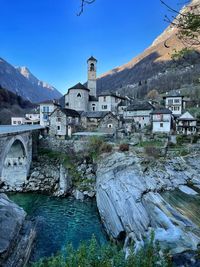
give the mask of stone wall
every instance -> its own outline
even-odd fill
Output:
[[[76,153],[85,151],[87,149],[88,145],[88,141],[86,140],[72,140],[74,139],[66,140],[61,140],[49,137],[45,138],[41,138],[39,144],[40,148],[53,150],[58,152],[67,153],[76,152]]]
[[[12,134],[2,135],[0,137],[0,179],[1,185],[9,186],[11,190],[17,188],[21,187],[23,183],[24,183],[29,172],[32,159],[32,132],[24,132],[16,135]]]

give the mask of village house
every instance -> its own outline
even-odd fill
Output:
[[[99,110],[100,111],[104,111],[117,113],[118,107],[122,101],[126,100],[125,98],[117,94],[113,93],[105,92],[106,93],[102,93],[98,96]]]
[[[45,126],[45,127],[49,126],[49,117],[52,112],[59,106],[57,102],[54,100],[49,100],[47,101],[41,102],[40,105],[40,124],[41,126]]]
[[[99,123],[98,130],[105,133],[116,134],[117,130],[122,126],[119,118],[111,112],[107,112],[109,113],[105,114],[103,118],[102,117]]]
[[[165,107],[171,110],[173,115],[175,116],[173,117],[179,117],[182,113],[183,109],[185,108],[183,99],[184,97],[178,93],[174,92],[175,93],[172,93],[163,97],[163,98],[165,101]]]
[[[170,133],[170,132],[172,128],[172,111],[166,108],[162,108],[158,109],[155,109],[155,110],[151,112],[152,120],[152,132],[155,133]]]
[[[28,114],[24,114],[26,115],[23,117],[11,117],[11,125],[31,125],[40,124],[40,114],[38,113],[32,113]]]
[[[80,124],[80,116],[78,112],[74,110],[70,109],[64,109],[60,107],[57,107],[51,114],[49,117],[50,123],[49,134],[51,137],[55,137],[61,139],[66,139],[67,137],[71,137],[72,133],[73,133],[79,128]]]
[[[142,129],[147,126],[150,125],[151,121],[150,120],[150,113],[153,111],[154,107],[147,101],[138,101],[134,100],[127,108],[123,115],[126,124],[126,120],[130,125],[130,119],[135,125],[136,129]]]
[[[178,134],[191,135],[196,134],[197,130],[197,121],[189,112],[185,112],[184,114],[180,116],[177,120],[176,126],[177,132]]]
[[[91,112],[85,112],[81,113],[81,124],[83,128],[89,130],[89,131],[96,130],[98,128],[100,120],[109,112],[101,111],[93,111]]]

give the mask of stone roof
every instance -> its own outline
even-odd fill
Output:
[[[180,121],[196,121],[196,120],[189,112],[185,112],[185,113],[181,115],[178,119]]]
[[[87,61],[87,62],[90,61],[96,61],[97,63],[97,59],[95,59],[92,55]]]
[[[147,101],[141,101],[143,102],[139,101],[135,101],[135,103],[130,105],[127,107],[127,111],[131,111],[146,110],[152,110],[154,107]]]
[[[56,111],[59,109],[59,110],[67,116],[72,117],[80,117],[79,113],[75,110],[66,108],[59,108],[59,107],[53,111],[50,116]]]
[[[151,113],[152,115],[157,114],[172,114],[172,111],[166,108],[160,108],[153,110]]]
[[[73,89],[78,89],[90,91],[89,89],[82,84],[80,83],[77,84],[72,87],[68,89],[70,90]]]
[[[94,96],[90,95],[89,96],[89,101],[93,101],[98,102],[98,98]]]
[[[167,92],[165,96],[163,96],[163,99],[170,97],[182,97],[182,98],[185,96],[181,95],[181,93],[179,91],[174,90],[170,91],[167,95]]]
[[[46,100],[39,103],[40,104],[52,104],[60,106],[59,105],[59,100]]]
[[[93,118],[102,118],[110,112],[104,111],[93,111],[91,112],[82,112],[81,115],[82,117]]]
[[[125,100],[126,98],[122,96],[115,94],[117,93],[107,92],[103,92],[98,95],[99,97],[102,96],[111,96]]]

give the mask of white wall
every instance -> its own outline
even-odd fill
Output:
[[[89,101],[89,111],[99,111],[99,105],[98,101]],[[95,109],[96,110],[93,109],[94,107]]]
[[[99,111],[108,111],[117,112],[117,107],[118,105],[121,101],[121,99],[116,97],[110,96],[100,96],[98,97],[99,103]],[[107,108],[104,107],[107,106]]]
[[[171,114],[156,114],[154,115],[153,116],[153,127],[152,131],[154,132],[158,132],[169,133],[171,129]]]
[[[40,125],[45,126],[49,126],[49,116],[56,108],[56,106],[52,103],[43,103],[45,104],[40,104]]]
[[[182,100],[183,102],[182,97],[168,97],[167,96],[166,101],[165,105],[167,109],[168,107],[172,112],[172,114],[177,115],[181,115],[182,113],[182,103],[183,105]]]
[[[20,125],[24,124],[25,118],[23,117],[11,117],[11,125]]]
[[[65,97],[65,106],[66,108],[73,109],[79,111],[88,111],[89,109],[88,105],[89,103],[89,91],[80,89],[70,89],[68,93]],[[69,103],[68,107],[66,104]],[[80,95],[81,97],[78,96]]]

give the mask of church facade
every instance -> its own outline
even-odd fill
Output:
[[[97,95],[97,61],[92,55],[87,61],[87,69],[88,77],[87,86],[83,85],[84,84],[79,83],[72,87],[68,89],[68,91],[66,95],[65,96],[65,108],[73,109],[77,111],[84,112],[96,112],[98,111],[117,112],[117,107],[118,105],[124,98],[115,94],[107,93],[102,94],[98,96]]]

